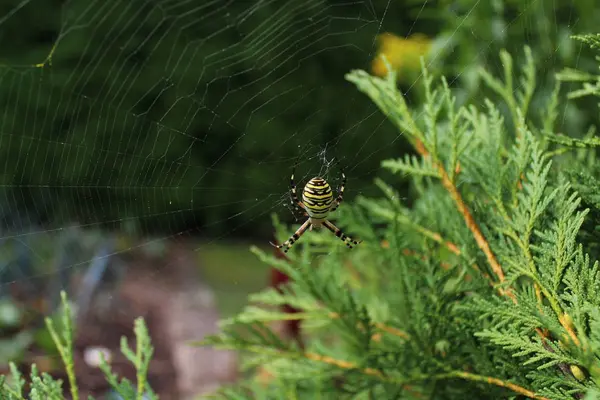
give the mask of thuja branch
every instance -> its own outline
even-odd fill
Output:
[[[386,325],[382,323],[374,323],[374,326],[378,329],[391,335],[399,337],[403,339],[410,339],[410,335],[407,333],[399,329],[392,327]],[[333,319],[339,319],[340,315],[336,313],[332,312],[333,313],[329,313],[329,317]]]
[[[315,314],[308,312],[301,312],[300,310],[292,308],[295,312],[289,312],[289,307],[283,315],[278,313],[277,320],[284,321],[299,321],[310,318],[313,318]],[[402,330],[381,323],[375,322],[373,325],[382,332],[399,337],[406,340],[410,339],[410,335]],[[289,277],[274,267],[275,279],[272,283],[272,286],[276,288],[281,284],[285,284],[289,281]],[[276,258],[285,260],[289,262],[289,258],[279,249],[275,249],[274,253]],[[334,312],[328,312],[327,317],[331,319],[338,319],[342,317]],[[379,341],[381,337],[381,333],[376,333],[372,335],[372,340]],[[456,251],[460,254],[460,251],[454,244],[450,243]],[[360,325],[358,329],[363,329]],[[299,331],[295,333],[299,336]],[[272,322],[274,319],[270,319]]]
[[[79,394],[74,367],[73,356],[73,336],[74,330],[71,310],[67,299],[66,292],[61,291],[60,295],[64,311],[62,317],[62,326],[60,331],[57,331],[54,325],[54,321],[50,317],[45,318],[45,323],[55,345],[58,350],[66,371],[70,386],[71,396],[74,400],[79,400]]]
[[[426,228],[412,221],[409,216],[393,212],[393,211],[379,206],[370,200],[362,197],[358,202],[368,207],[373,214],[391,221],[394,220],[399,223],[410,227],[423,236],[440,244],[456,255],[460,255],[461,251],[456,244],[444,239],[439,233]]]
[[[442,378],[458,378],[467,380],[472,381],[486,383],[492,385],[506,388],[511,390],[516,393],[520,394],[532,399],[543,400],[551,400],[545,397],[536,395],[533,391],[524,388],[520,386],[510,382],[504,381],[500,379],[492,377],[479,375],[463,371],[454,371],[447,374],[439,376]]]
[[[442,163],[437,162],[437,167],[439,171],[443,187],[448,191],[458,210],[461,213],[468,228],[472,233],[479,248],[483,251],[492,270],[501,284],[505,280],[505,276],[503,270],[496,257],[492,251],[489,243],[481,231],[475,220],[463,199],[455,184],[454,184]],[[515,297],[511,290],[500,289],[500,293],[506,295],[516,302]],[[420,146],[416,148],[423,157],[429,156],[424,146]]]
[[[320,354],[311,352],[299,352],[278,350],[261,346],[254,345],[243,348],[254,353],[268,354],[276,357],[292,359],[304,359],[333,366],[345,370],[354,370],[377,379],[381,381],[408,387],[408,385],[423,381],[433,380],[458,378],[475,382],[485,383],[496,386],[506,388],[514,392],[532,399],[541,400],[549,400],[548,398],[537,395],[532,391],[516,384],[493,377],[479,375],[461,371],[454,371],[447,373],[435,375],[421,374],[410,377],[396,377],[389,374],[385,374],[376,369],[367,367],[361,367],[357,364],[351,361],[343,360]]]
[[[487,263],[501,285],[506,280],[504,271],[469,209],[456,185],[454,180],[448,172],[436,151],[437,132],[424,132],[420,130],[408,108],[402,93],[397,90],[394,74],[389,74],[385,80],[371,76],[363,71],[354,71],[346,75],[347,80],[354,83],[358,89],[369,96],[372,100],[396,127],[404,134],[420,156],[427,162],[423,163],[435,169],[443,187],[449,194],[481,251],[486,255]],[[538,301],[541,305],[542,295],[548,299],[561,324],[567,332],[569,337],[576,346],[580,346],[580,341],[573,327],[568,322],[558,302],[536,277],[534,271],[530,271],[530,276],[534,277],[534,285]],[[511,288],[500,286],[499,290],[501,294],[510,298],[513,302],[517,303],[516,297]],[[547,338],[547,332],[537,328],[536,331],[544,343]],[[448,113],[455,115],[453,109],[453,101],[448,101]],[[516,190],[521,190],[523,186],[522,181],[524,177],[521,173],[521,179],[518,183]],[[526,245],[523,252],[532,260],[528,247]],[[492,377],[489,383],[497,384],[503,382]],[[432,93],[429,100],[430,105],[437,100]],[[499,207],[505,219],[509,219],[503,208]],[[462,374],[461,377],[475,379],[475,376]],[[431,81],[425,76],[426,86]],[[532,397],[534,393],[521,393]],[[451,95],[446,90],[446,98]],[[427,176],[437,176],[430,172]],[[428,115],[430,119],[437,115]],[[430,120],[429,126],[433,125]]]
[[[448,174],[441,163],[437,165],[441,175],[442,184],[449,193],[451,197],[454,201],[459,212],[462,214],[467,226],[472,233],[479,247],[485,254],[490,266],[500,282],[503,282],[505,278],[503,270],[492,251],[487,241],[473,217],[457,188],[452,182]],[[427,153],[422,155],[426,157]]]
[[[389,119],[398,127],[400,131],[406,133],[409,141],[422,157],[432,157],[426,146],[425,134],[419,129],[410,112],[402,95],[397,89],[394,74],[389,74],[386,79],[371,76],[364,71],[356,70],[346,75],[347,80],[354,83],[358,89],[369,96]],[[501,284],[505,279],[504,272],[497,259],[458,190],[441,162],[434,159],[432,162],[438,170],[444,188],[448,191],[458,210],[462,214],[467,226],[472,233],[479,248],[483,251],[492,270]],[[509,291],[502,292],[514,299],[514,295]]]
[[[488,241],[484,236],[454,183],[441,162],[436,162],[443,187],[448,191],[458,210],[463,217],[467,226],[472,233],[478,246],[484,253],[492,270],[502,284],[505,278],[503,270],[491,249]],[[423,158],[430,157],[430,155],[423,143],[417,138],[417,146],[414,147]],[[504,293],[514,298],[514,296],[509,292]]]
[[[410,339],[410,336],[406,333],[396,328],[391,327],[381,323],[374,323],[375,327],[389,334],[405,339]]]
[[[270,315],[268,319],[266,318],[261,319],[261,322],[286,321],[306,320],[324,317],[322,313],[308,312],[297,312],[293,313],[281,313]],[[379,330],[386,333],[406,340],[410,339],[410,335],[407,333],[397,328],[392,327],[382,323],[374,322],[373,326]],[[338,313],[330,312],[326,314],[327,320],[340,319],[341,317]],[[374,340],[378,340],[376,338],[380,337],[380,333],[375,333],[373,336]],[[364,329],[359,326],[357,327],[360,329]]]
[[[408,249],[404,249],[402,252],[404,255],[418,258],[423,261],[429,260],[429,257]],[[471,267],[485,278],[487,279],[489,283],[493,286],[493,281],[491,277],[485,272],[480,270],[477,264],[472,264]],[[442,268],[446,270],[450,268],[450,264],[442,261],[440,264]],[[455,255],[461,256],[462,252],[459,250]],[[467,275],[466,278],[471,276]]]
[[[332,357],[310,352],[303,352],[279,350],[270,347],[255,345],[245,346],[242,349],[255,353],[259,353],[264,355],[268,355],[280,358],[297,359],[303,359],[326,364],[345,370],[355,370],[369,376],[376,378],[381,381],[391,383],[402,384],[406,383],[404,379],[385,374],[378,370],[373,368],[364,368],[355,363],[349,361],[337,359]]]

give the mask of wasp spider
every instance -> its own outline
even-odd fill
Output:
[[[326,219],[329,213],[335,211],[343,200],[343,194],[346,182],[346,177],[342,171],[342,184],[337,197],[334,202],[332,189],[328,183],[321,177],[313,177],[305,186],[302,193],[302,201],[299,200],[296,191],[296,186],[294,182],[294,174],[293,172],[290,181],[290,191],[292,202],[305,211],[304,214],[308,218],[292,236],[282,245],[271,244],[279,249],[283,248],[285,253],[289,250],[296,241],[305,233],[307,229],[312,230],[324,226],[342,240],[351,250],[352,244],[357,245],[361,242],[354,240],[346,235],[332,223]]]

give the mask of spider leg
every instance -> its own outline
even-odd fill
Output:
[[[342,229],[337,228],[334,224],[327,220],[324,220],[322,224],[333,233],[343,241],[345,242],[347,246],[351,249],[353,248],[352,244],[357,245],[363,241],[357,241],[345,235],[341,230]]]
[[[312,226],[310,222],[310,219],[307,219],[305,223],[298,228],[298,229],[288,240],[281,245],[277,245],[271,242],[269,243],[273,246],[279,249],[284,248],[284,253],[288,253],[287,252],[292,246],[305,232],[308,228],[310,226]]]
[[[294,180],[295,168],[294,166],[290,180],[290,194],[292,202],[292,204],[294,204],[301,208],[303,210],[305,209],[304,205],[299,199],[296,190],[296,186]]]
[[[346,177],[344,173],[342,171],[342,182],[341,186],[339,190],[339,193],[331,210],[329,211],[331,212],[335,211],[343,201],[343,195],[346,183]]]

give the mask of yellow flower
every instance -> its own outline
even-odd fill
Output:
[[[431,45],[431,39],[422,34],[417,33],[408,38],[402,38],[390,33],[384,33],[378,36],[378,49],[377,54],[372,63],[371,69],[373,74],[382,77],[388,74],[387,67],[382,57],[386,57],[388,62],[397,73],[399,78],[420,71],[420,56],[427,56]]]

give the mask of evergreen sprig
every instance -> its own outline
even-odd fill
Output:
[[[589,96],[600,96],[600,73],[592,73],[571,68],[566,68],[559,72],[556,76],[558,80],[568,82],[574,82],[581,83],[582,88],[572,91],[568,95],[569,98],[574,99]],[[587,34],[585,35],[575,35],[571,38],[581,41],[593,49],[600,50],[600,34]]]

